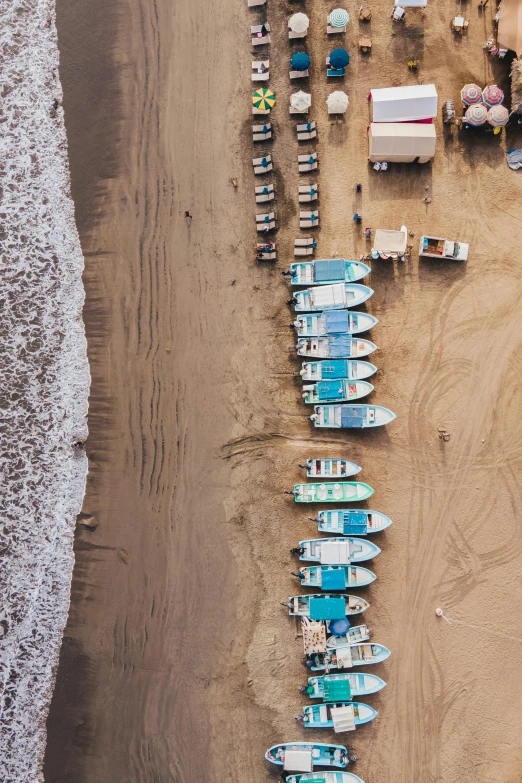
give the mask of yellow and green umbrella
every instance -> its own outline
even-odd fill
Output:
[[[275,95],[270,89],[266,88],[260,88],[254,92],[252,99],[253,105],[257,108],[263,111],[270,110],[275,104]]]

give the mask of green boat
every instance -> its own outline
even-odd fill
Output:
[[[359,502],[367,499],[373,494],[374,490],[367,484],[360,482],[338,482],[334,483],[320,483],[298,484],[294,485],[294,490],[285,492],[294,496],[295,502],[302,503],[325,502]]]

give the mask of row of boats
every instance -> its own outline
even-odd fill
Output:
[[[313,675],[301,689],[311,700],[295,718],[305,728],[333,730],[336,734],[350,731],[377,718],[377,709],[359,700],[381,691],[387,684],[375,674],[353,672],[356,668],[384,662],[391,654],[388,648],[371,640],[371,629],[365,624],[351,625],[350,619],[363,614],[369,607],[368,601],[348,590],[370,586],[377,577],[365,564],[378,556],[381,550],[368,536],[386,530],[393,522],[382,512],[360,508],[343,508],[343,503],[362,503],[373,495],[374,489],[365,482],[350,480],[362,470],[356,463],[341,458],[310,458],[302,466],[311,482],[295,484],[288,492],[296,503],[319,503],[340,505],[319,510],[311,520],[317,523],[318,532],[329,537],[303,539],[292,551],[305,565],[293,574],[302,587],[316,589],[308,594],[290,596],[284,604],[290,616],[301,622],[306,665]],[[373,315],[348,309],[366,302],[374,294],[371,288],[359,283],[372,270],[365,264],[341,258],[316,261],[293,263],[287,273],[293,286],[311,286],[305,290],[294,292],[291,301],[297,311],[292,326],[297,335],[296,354],[314,360],[304,362],[299,373],[303,380],[303,401],[315,407],[310,419],[316,427],[352,429],[381,426],[392,422],[396,415],[384,407],[356,402],[371,394],[375,386],[368,380],[378,368],[364,359],[378,349],[374,343],[359,336],[379,323]],[[356,758],[345,746],[315,742],[291,742],[275,745],[267,750],[265,759],[291,773],[285,780],[291,783],[364,783],[356,774],[330,769],[344,770]],[[328,771],[313,772],[316,766]]]

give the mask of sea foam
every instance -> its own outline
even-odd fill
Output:
[[[67,618],[73,562],[73,530],[85,490],[87,461],[83,451],[72,444],[85,439],[90,378],[82,313],[84,294],[82,283],[83,259],[75,223],[71,197],[57,48],[54,0],[0,0],[0,529],[0,780],[4,783],[34,783],[43,779],[42,764],[45,745],[45,722],[51,698],[63,630]]]

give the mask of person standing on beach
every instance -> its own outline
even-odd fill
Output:
[[[184,218],[187,219],[192,220],[192,215],[191,215],[189,210],[186,210],[184,213]]]

